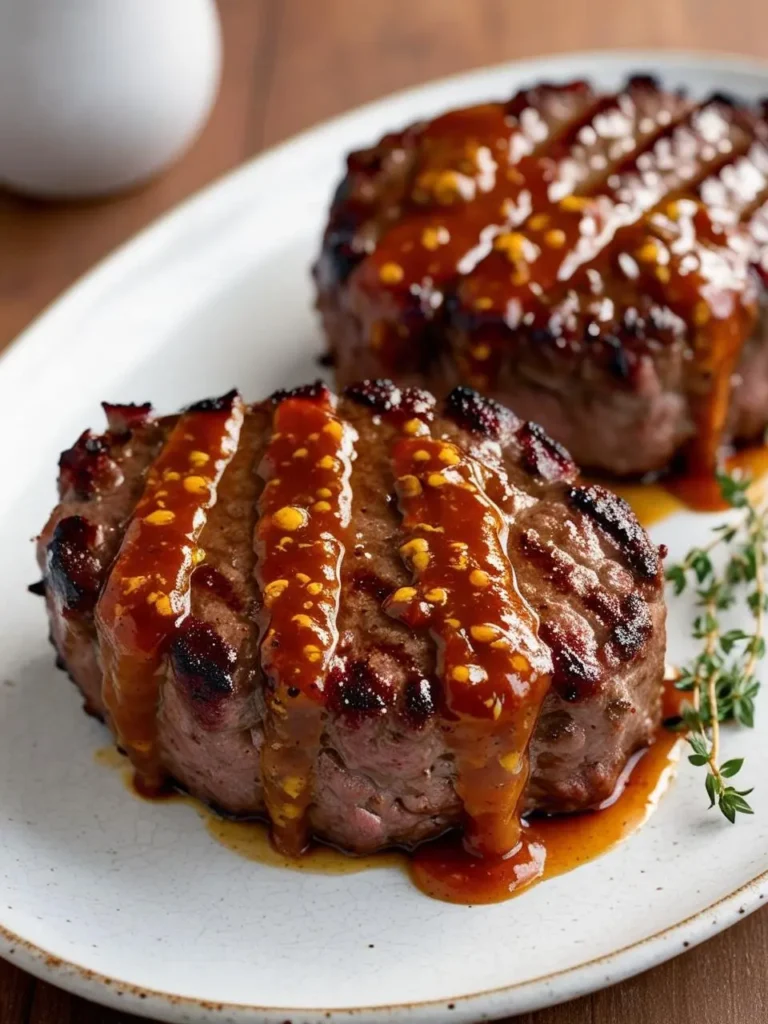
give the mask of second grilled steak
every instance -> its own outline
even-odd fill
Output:
[[[362,374],[385,375],[444,394],[460,382],[475,387],[541,423],[585,467],[627,476],[661,471],[684,451],[692,469],[709,471],[722,443],[758,438],[768,420],[768,332],[765,314],[765,286],[768,269],[768,129],[763,110],[716,96],[700,104],[638,76],[616,94],[599,93],[585,82],[523,90],[508,101],[459,110],[384,137],[376,146],[349,155],[347,173],[334,198],[316,273],[318,303],[340,387]]]
[[[156,419],[147,406],[107,407],[107,433],[85,433],[60,461],[60,502],[42,533],[38,547],[54,645],[92,712],[106,718],[141,772],[156,783],[167,777],[229,814],[269,815],[287,837],[298,819],[309,832],[354,852],[418,843],[466,820],[478,792],[467,785],[466,736],[495,795],[514,779],[525,785],[523,810],[561,813],[594,807],[610,795],[631,754],[650,741],[658,725],[665,641],[662,575],[658,553],[625,503],[601,488],[582,483],[570,457],[539,428],[469,390],[457,389],[440,409],[428,393],[378,380],[353,386],[337,401],[319,384],[246,408],[235,393],[194,407],[177,417]],[[533,730],[527,772],[525,730]]]

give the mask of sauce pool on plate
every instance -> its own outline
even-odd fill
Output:
[[[716,478],[711,474],[703,475],[685,474],[678,477],[672,477],[653,483],[621,483],[613,481],[608,485],[630,504],[642,525],[647,528],[662,521],[671,515],[688,509],[693,511],[707,513],[727,510],[728,505],[723,501]],[[737,472],[751,477],[754,481],[751,493],[755,496],[765,492],[765,477],[768,472],[768,444],[743,449],[726,460],[724,468],[729,472]]]
[[[460,837],[451,836],[419,848],[411,860],[410,872],[415,884],[430,897],[461,904],[483,904],[501,902],[541,881],[570,871],[600,856],[639,829],[652,813],[670,782],[680,753],[681,735],[662,729],[652,746],[636,755],[628,766],[614,794],[596,811],[566,816],[532,819],[524,824],[522,841],[512,854],[504,858],[477,858],[466,855]]]

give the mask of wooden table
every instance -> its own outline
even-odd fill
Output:
[[[6,344],[61,291],[111,249],[194,190],[266,147],[329,116],[392,91],[474,66],[556,51],[603,47],[656,47],[710,49],[768,57],[768,11],[763,0],[541,0],[528,4],[504,0],[314,0],[220,0],[227,63],[218,103],[202,136],[177,166],[146,188],[110,201],[51,206],[0,194],[0,347]],[[765,955],[768,944],[768,908],[701,947],[638,978],[579,1001],[521,1018],[528,1024],[761,1024],[768,1021],[768,978]],[[0,1024],[80,1024],[128,1020],[69,996],[0,962]]]

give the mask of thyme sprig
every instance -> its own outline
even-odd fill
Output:
[[[691,695],[681,710],[682,726],[688,730],[687,740],[692,750],[688,760],[693,765],[706,768],[705,787],[712,807],[716,805],[732,824],[738,814],[754,813],[746,798],[753,790],[740,790],[728,782],[741,771],[745,758],[734,758],[720,763],[720,723],[731,721],[753,728],[755,699],[760,687],[755,668],[766,652],[765,629],[768,598],[766,591],[766,545],[768,541],[768,504],[753,501],[749,493],[751,478],[723,473],[716,478],[723,498],[728,505],[740,512],[739,519],[716,526],[709,544],[692,549],[681,563],[668,567],[666,575],[678,596],[689,586],[695,587],[697,614],[693,623],[693,637],[701,642],[701,650],[681,671],[675,687]],[[723,629],[722,614],[740,601],[744,602],[753,616],[753,630]],[[717,569],[711,555],[722,546],[728,547],[725,565]]]

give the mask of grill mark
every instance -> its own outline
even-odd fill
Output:
[[[628,503],[599,485],[569,487],[565,494],[572,507],[580,511],[599,527],[602,533],[612,541],[618,551],[640,580],[656,580],[661,570],[661,564],[658,552],[638,522]]]
[[[583,567],[551,542],[544,544],[536,530],[526,529],[519,534],[519,545],[523,556],[535,565],[544,578],[560,593],[577,597],[585,610],[591,613],[608,630],[606,643],[592,660],[609,664],[612,655],[625,662],[630,661],[644,649],[652,633],[652,624],[647,603],[641,595],[633,592],[621,598],[605,589],[595,578],[595,570]],[[593,693],[597,682],[596,677],[586,695],[576,688],[578,699]],[[574,657],[575,644],[569,643],[567,660]],[[598,635],[593,621],[589,627]]]
[[[277,405],[288,398],[307,399],[314,399],[324,403],[329,403],[332,399],[331,393],[329,389],[322,380],[318,379],[310,384],[298,386],[290,389],[280,389],[274,392],[270,397],[269,401]]]
[[[329,675],[328,684],[328,706],[330,711],[343,717],[348,723],[359,724],[364,719],[383,715],[387,713],[393,701],[392,688],[370,666],[367,660],[350,660],[343,666],[336,666]]]
[[[560,696],[568,702],[578,702],[588,699],[596,694],[601,686],[602,672],[597,660],[596,652],[590,650],[585,635],[580,635],[575,632],[568,632],[558,623],[550,620],[541,622],[540,634],[552,653],[554,670],[552,680],[552,684]]]
[[[355,592],[364,593],[380,604],[392,592],[396,585],[390,580],[385,579],[375,573],[364,569],[353,571],[350,580],[351,589]]]
[[[403,713],[414,729],[421,730],[433,718],[440,708],[440,689],[438,681],[415,674],[406,681],[403,697]]]
[[[299,855],[309,840],[308,813],[312,797],[313,774],[324,723],[328,677],[334,665],[338,643],[338,609],[341,586],[341,568],[347,547],[352,498],[350,478],[356,431],[335,414],[335,402],[325,388],[315,393],[285,397],[275,408],[271,440],[259,471],[266,482],[259,504],[257,535],[257,575],[264,601],[260,658],[265,678],[266,715],[264,721],[265,741],[261,750],[265,801],[278,848],[292,855]]]
[[[561,221],[566,230],[563,261],[541,248],[541,258],[528,270],[525,264],[517,264],[526,271],[518,289],[502,288],[496,302],[482,293],[493,295],[493,284],[505,260],[496,253],[484,260],[475,275],[465,279],[459,292],[464,307],[489,301],[497,318],[502,317],[510,326],[542,324],[544,337],[556,337],[572,314],[551,315],[565,305],[569,287],[577,290],[576,312],[584,319],[583,305],[591,290],[590,272],[601,282],[608,265],[629,257],[630,253],[645,250],[644,239],[661,237],[653,222],[673,194],[690,195],[699,182],[737,159],[751,140],[735,117],[721,117],[728,137],[740,132],[729,153],[701,159],[697,149],[698,171],[686,183],[676,179],[679,160],[663,186],[656,188],[651,209],[644,212],[648,198],[643,200],[643,179],[648,186],[648,169],[637,171],[638,162],[658,147],[658,138],[649,152],[634,155],[631,171],[618,176],[613,198],[634,200],[635,212],[617,219],[600,195],[588,201],[586,220],[594,221],[596,242],[575,234],[576,217]],[[688,453],[692,463],[699,468],[713,463],[727,412],[730,375],[745,337],[750,333],[756,311],[749,305],[750,283],[747,263],[722,244],[715,246],[695,233],[697,247],[709,251],[708,261],[715,257],[723,266],[704,275],[692,289],[693,276],[683,283],[680,258],[671,260],[671,269],[658,270],[658,279],[630,259],[638,275],[645,275],[636,285],[659,295],[659,302],[681,313],[687,323],[698,323],[693,349],[714,383],[710,398],[694,409],[699,425],[697,442]],[[468,352],[460,352],[457,359],[471,381],[482,387],[491,387],[502,361],[497,346],[470,345]],[[701,127],[696,120],[706,115],[707,107],[694,109],[678,124],[669,126],[668,138],[672,139],[687,126],[690,137],[701,138]],[[734,314],[720,321],[724,303],[737,306]],[[710,297],[717,281],[726,281],[726,286]],[[581,325],[584,338],[590,325],[589,319]],[[540,235],[534,235],[526,244],[540,243]],[[492,361],[483,351],[480,361],[474,354],[487,348]],[[747,296],[744,311],[739,308],[740,297]],[[706,310],[706,323],[700,319],[699,307]],[[527,282],[532,274],[536,277],[530,288]],[[663,165],[663,159],[657,155],[656,164]],[[663,272],[672,283],[660,279]],[[606,329],[598,324],[598,336]]]
[[[644,648],[652,632],[652,624],[648,607],[645,601],[637,594],[631,594],[621,603],[621,618],[615,625],[611,635],[611,641],[621,661],[629,661],[636,657]]]
[[[239,393],[234,388],[222,396],[200,400],[188,406],[183,412],[190,413],[217,412],[227,412],[231,410],[236,402],[240,401]]]
[[[213,730],[220,724],[223,714],[224,703],[234,690],[233,678],[237,663],[237,653],[231,645],[224,641],[210,624],[190,615],[184,621],[176,632],[169,646],[170,664],[176,683],[183,691],[197,721],[206,729]]]
[[[190,578],[208,511],[215,503],[218,485],[237,448],[243,417],[243,403],[235,392],[227,396],[197,404],[179,418],[149,470],[144,489],[126,529],[117,557],[96,608],[96,623],[103,674],[102,693],[118,743],[126,750],[144,783],[152,787],[163,783],[163,773],[156,747],[157,729],[156,717],[162,665],[168,643],[190,611]]]
[[[606,214],[607,234],[604,244],[596,246],[585,260],[574,260],[571,268],[565,269],[570,252],[559,266],[557,276],[562,291],[577,269],[595,268],[597,263],[606,261],[626,245],[627,235],[639,225],[647,225],[654,214],[665,207],[674,195],[690,196],[700,182],[737,158],[744,150],[734,146],[729,154],[710,161],[699,160],[698,171],[685,180],[679,177],[679,161],[667,177],[672,179],[654,190],[646,183],[649,172],[661,176],[661,170],[655,167],[639,170],[638,161],[653,154],[661,141],[674,138],[677,133],[690,125],[692,136],[696,135],[691,123],[707,109],[703,107],[694,109],[679,122],[670,126],[667,132],[655,140],[650,148],[634,155],[624,172],[619,173],[619,178],[623,178],[616,187],[607,189],[605,194],[613,204],[613,225],[610,216]],[[631,211],[628,219],[616,217],[618,203],[628,203]],[[552,287],[554,279],[537,279],[542,288]],[[642,199],[643,190],[650,190],[649,198]],[[750,140],[745,137],[741,146],[746,147]],[[596,192],[592,197],[599,201],[600,197]]]

